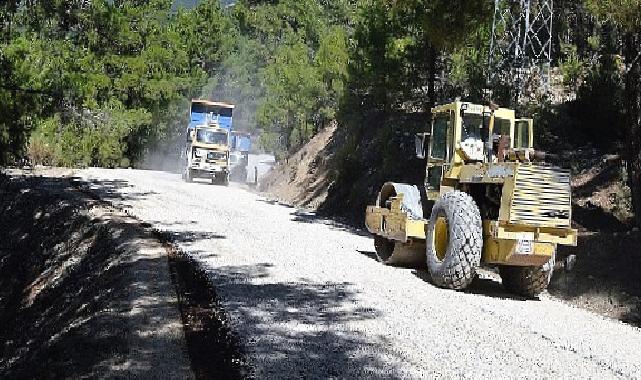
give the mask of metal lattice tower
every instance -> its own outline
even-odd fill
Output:
[[[540,81],[536,85],[541,86],[547,93],[550,82],[550,69],[552,58],[552,34],[553,0],[495,0],[494,15],[489,60],[490,81],[494,84],[499,83],[512,84],[516,91],[513,101],[518,103],[522,96],[526,86],[534,81]]]

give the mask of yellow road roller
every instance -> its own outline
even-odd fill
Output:
[[[416,135],[416,156],[426,161],[426,176],[423,186],[389,182],[384,184],[374,205],[367,206],[366,227],[373,234],[377,257],[383,263],[397,265],[426,264],[432,281],[437,286],[458,290],[466,289],[473,280],[480,265],[498,267],[505,289],[522,296],[534,297],[546,289],[554,268],[557,244],[577,246],[577,230],[572,228],[570,172],[547,163],[546,154],[533,148],[533,120],[515,118],[515,111],[493,105],[481,105],[458,101],[433,107],[430,130]]]

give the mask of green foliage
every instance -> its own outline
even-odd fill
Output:
[[[559,65],[559,67],[563,76],[563,84],[571,89],[571,90],[576,91],[581,83],[583,72],[583,63],[578,55],[576,46],[571,44],[561,44],[561,53],[563,57]]]
[[[285,142],[287,148],[291,147],[291,141],[304,142],[311,136],[310,121],[309,116],[316,107],[315,100],[319,98],[324,88],[321,74],[314,66],[308,54],[306,45],[301,42],[295,42],[290,45],[286,45],[279,48],[275,55],[273,64],[266,67],[264,74],[266,89],[266,100],[258,111],[259,122],[264,125],[278,125]]]
[[[128,139],[139,134],[139,130],[150,123],[151,116],[146,110],[127,110],[116,101],[94,111],[87,111],[82,114],[75,115],[63,124],[60,113],[36,123],[35,131],[30,138],[28,152],[31,160],[35,163],[69,166],[97,166],[116,167],[126,160],[125,153],[129,146]]]
[[[308,140],[321,128],[336,119],[352,140],[344,157],[346,169],[373,164],[391,173],[403,152],[399,150],[407,134],[423,129],[428,122],[430,106],[457,97],[479,102],[484,100],[483,90],[487,85],[487,62],[493,2],[430,0],[387,1],[243,0],[226,9],[216,0],[189,2],[175,8],[170,0],[136,1],[132,0],[48,1],[36,0],[27,5],[11,0],[0,6],[0,59],[0,163],[18,159],[28,153],[34,160],[58,164],[116,166],[139,162],[151,151],[175,155],[184,138],[189,98],[202,97],[236,103],[235,128],[261,134],[261,145],[282,157]],[[609,149],[619,143],[623,133],[623,64],[620,59],[619,35],[587,25],[578,37],[565,38],[573,33],[564,19],[559,65],[566,87],[576,93],[576,99],[552,110],[535,109],[546,135],[580,136],[580,141],[596,141]],[[639,0],[621,2],[584,0],[587,8],[601,19],[611,21],[627,31],[639,31]],[[580,9],[581,1],[570,0],[559,3],[561,8]],[[598,130],[608,124],[612,138],[602,139]],[[379,152],[379,157],[368,156],[366,149]],[[388,145],[395,138],[396,146]]]
[[[240,65],[224,65],[223,73],[230,74],[215,76],[220,83],[214,94],[225,93],[230,81],[228,77],[242,74],[238,84],[233,86],[232,98],[241,99],[250,112],[241,114],[242,129],[252,130],[244,126],[249,124],[266,132],[267,136],[261,140],[264,148],[288,151],[304,143],[333,118],[337,112],[347,76],[348,46],[348,33],[343,23],[348,22],[353,6],[347,1],[329,2],[284,0],[277,2],[260,2],[242,1],[233,6],[232,15],[240,34],[236,49],[232,50],[231,61],[238,61]],[[274,134],[278,135],[278,139],[273,138]]]
[[[140,158],[149,143],[172,133],[166,129],[176,127],[162,120],[186,117],[184,109],[169,116],[167,112],[171,105],[192,94],[209,69],[216,66],[220,47],[224,43],[221,31],[229,22],[183,24],[184,15],[171,13],[171,1],[158,0],[147,2],[97,0],[84,5],[80,2],[33,2],[33,7],[19,6],[2,13],[14,26],[0,44],[0,101],[13,112],[2,112],[0,119],[0,147],[7,147],[3,162],[21,157],[30,133],[35,132],[29,144],[29,154],[42,144],[55,147],[52,159],[56,164],[117,166],[123,162]],[[225,19],[214,0],[202,3],[193,13],[204,19],[219,15],[219,21]],[[193,55],[194,35],[198,33],[214,33],[206,41],[206,48]]]
[[[631,190],[631,197],[637,225],[641,227],[641,4],[641,0],[603,1],[586,0],[587,7],[598,17],[606,22],[611,23],[622,32],[615,43],[623,56],[624,68],[623,89],[624,87],[623,105],[622,109],[625,116],[625,149],[623,149],[624,156],[629,164],[629,183]]]
[[[187,98],[202,97],[233,102],[239,105],[235,117],[235,128],[251,132],[261,129],[270,134],[283,134],[276,139],[287,144],[271,144],[273,148],[284,149],[303,143],[335,116],[342,96],[347,70],[349,32],[344,25],[350,22],[354,7],[351,1],[326,2],[285,0],[276,2],[239,1],[233,8],[222,9],[218,0],[206,0],[173,6],[171,0],[136,1],[132,0],[46,1],[36,0],[28,6],[13,1],[0,5],[0,23],[11,26],[0,33],[0,105],[9,112],[0,112],[0,160],[5,162],[22,157],[29,140],[30,153],[46,139],[40,129],[56,121],[59,136],[69,137],[57,143],[65,153],[54,155],[63,164],[91,164],[112,166],[124,159],[138,161],[151,150],[175,151],[165,145],[175,145],[186,126]],[[111,117],[124,120],[126,127],[81,121],[76,115],[98,115],[106,109]],[[129,111],[145,113],[141,121],[128,120]],[[96,130],[110,138],[106,142],[96,136]],[[97,144],[105,144],[104,148],[95,148]],[[82,141],[72,141],[71,135]]]
[[[641,31],[641,0],[605,0],[585,0],[588,9],[603,20],[607,20],[615,23],[619,25],[627,31]]]

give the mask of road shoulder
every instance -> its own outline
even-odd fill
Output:
[[[0,333],[4,343],[0,371],[1,377],[17,378],[62,377],[193,378],[175,292],[169,273],[166,250],[149,231],[140,226],[138,221],[78,190],[74,185],[69,172],[52,170],[28,173],[13,172],[0,185],[0,229],[5,237],[0,243],[0,280],[2,287],[0,298]]]

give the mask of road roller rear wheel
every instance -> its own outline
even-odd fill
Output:
[[[374,236],[374,243],[376,254],[378,260],[383,263],[387,263],[393,253],[395,246],[395,242],[391,240],[378,236]]]

